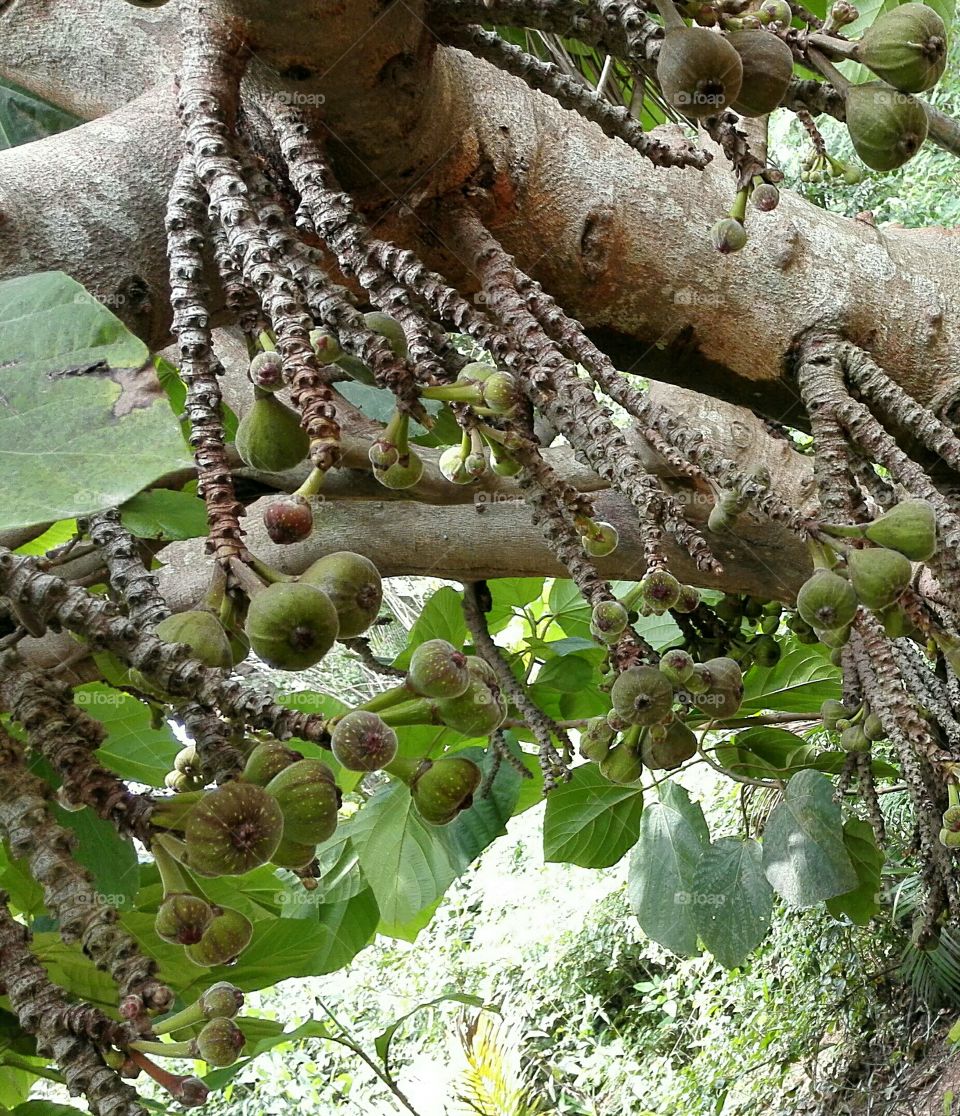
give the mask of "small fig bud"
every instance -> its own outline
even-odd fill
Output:
[[[231,908],[225,908],[215,915],[198,943],[186,947],[185,952],[187,957],[196,964],[206,967],[229,964],[239,956],[250,942],[253,932],[252,923],[240,912]]]
[[[198,1057],[212,1066],[225,1067],[232,1065],[237,1059],[245,1043],[244,1035],[238,1026],[229,1018],[218,1017],[211,1020],[203,1028],[195,1040]]]
[[[463,485],[470,484],[475,479],[468,470],[461,446],[457,444],[449,447],[442,452],[438,460],[438,468],[445,479],[452,483]]]
[[[940,830],[939,837],[941,844],[948,848],[956,848],[960,847],[960,831],[955,830],[945,827]]]
[[[694,677],[699,673],[706,678],[708,686],[706,692],[694,694],[693,704],[713,720],[732,716],[739,708],[743,695],[743,684],[741,668],[732,658],[723,656],[711,659],[695,668]]]
[[[695,665],[693,658],[683,649],[677,648],[666,651],[660,659],[659,668],[673,686],[683,686],[693,673]]]
[[[641,745],[641,757],[644,764],[651,770],[667,770],[674,769],[693,757],[697,751],[697,739],[692,730],[681,721],[675,720],[672,724],[666,727],[664,733],[654,736],[653,729],[648,730],[643,737]]]
[[[318,760],[308,758],[291,765],[275,776],[266,787],[266,793],[274,798],[282,814],[282,830],[284,838],[302,844],[316,845],[332,836],[336,828],[340,803],[340,793],[335,783],[333,773],[327,765]]]
[[[191,945],[200,941],[204,932],[214,917],[214,910],[204,898],[188,893],[172,893],[164,897],[157,911],[154,923],[155,932],[163,941],[184,945]]]
[[[663,569],[653,569],[645,575],[639,584],[643,603],[655,614],[660,615],[673,607],[679,598],[680,592],[680,583],[671,573]]]
[[[663,673],[655,667],[637,666],[622,672],[615,681],[611,690],[611,700],[614,711],[629,724],[640,725],[653,725],[670,711],[674,700],[673,687]]]
[[[769,17],[770,22],[781,23],[784,27],[789,26],[792,21],[792,12],[789,3],[785,0],[763,0],[759,10]]]
[[[399,462],[400,454],[396,445],[387,441],[377,441],[372,443],[368,451],[368,457],[373,467],[382,471],[388,470]]]
[[[486,662],[474,656],[467,656],[467,665],[470,681],[465,691],[457,697],[437,699],[436,708],[443,723],[466,736],[473,737],[487,736],[501,725],[507,714],[507,705],[502,695],[496,676]]]
[[[928,501],[917,499],[908,499],[900,502],[864,528],[864,536],[876,545],[897,551],[911,561],[926,561],[937,552],[937,527],[935,510]]]
[[[441,757],[423,770],[414,782],[411,788],[414,803],[423,820],[434,825],[445,825],[454,819],[459,813],[472,805],[473,795],[479,786],[482,776],[480,769],[472,760],[456,755]]]
[[[853,620],[858,604],[856,592],[849,581],[829,569],[817,569],[800,588],[797,598],[797,609],[802,619],[815,628],[830,630],[842,629]]]
[[[170,615],[155,626],[154,633],[165,642],[185,644],[190,650],[192,657],[208,666],[229,669],[234,664],[227,634],[215,615],[207,610],[190,610]]]
[[[378,311],[373,311],[364,314],[364,321],[368,329],[382,336],[388,341],[396,357],[403,358],[407,357],[408,348],[406,339],[402,325],[396,318]]]
[[[198,759],[195,746],[191,744],[180,750],[175,757],[174,762],[174,766],[175,770],[184,774],[193,776],[198,773]]]
[[[585,553],[592,557],[603,557],[607,556],[615,551],[619,541],[619,536],[615,527],[611,524],[603,522],[597,522],[590,529],[588,533],[581,535],[581,544]]]
[[[845,706],[841,702],[831,699],[827,699],[822,704],[820,710],[820,716],[822,720],[824,728],[831,731],[837,730],[839,721],[849,717],[849,712]]]
[[[868,608],[880,610],[895,603],[900,597],[909,584],[912,574],[912,568],[909,560],[899,552],[881,547],[872,547],[867,549],[850,551],[847,560],[851,583],[860,601]]]
[[[742,223],[737,219],[728,217],[718,221],[711,227],[711,238],[714,248],[723,254],[729,254],[737,252],[744,248],[747,242],[747,233]]]
[[[362,555],[346,551],[338,551],[317,559],[300,577],[299,582],[316,586],[326,594],[336,610],[339,626],[338,639],[351,638],[365,632],[377,617],[382,601],[382,583],[379,571],[372,561]]]
[[[432,639],[420,644],[413,652],[407,674],[407,683],[414,692],[424,697],[437,698],[457,698],[466,691],[471,680],[467,657],[444,639]]]
[[[591,621],[592,626],[605,635],[618,637],[626,627],[628,619],[627,611],[619,601],[613,600],[606,600],[597,603],[592,610]]]
[[[315,352],[318,361],[322,364],[337,362],[344,354],[337,337],[329,331],[322,329],[313,329],[309,335],[309,341]]]
[[[279,842],[283,828],[283,818],[279,806],[269,794],[253,784],[236,781],[224,784],[204,794],[190,812],[184,828],[186,862],[193,871],[210,876],[239,875],[269,861]]]
[[[242,775],[243,780],[264,788],[278,773],[304,757],[298,752],[277,741],[268,741],[255,746],[248,757]]]
[[[774,185],[767,183],[760,183],[754,189],[751,195],[751,201],[755,208],[763,212],[770,212],[776,209],[779,203],[780,195],[778,188]]]
[[[486,406],[497,414],[505,415],[511,413],[517,406],[519,399],[518,387],[515,379],[509,372],[495,372],[483,381],[483,395]]]
[[[944,827],[953,832],[960,832],[960,805],[953,805],[947,807],[943,815],[942,821]]]
[[[398,745],[397,734],[375,713],[362,710],[355,710],[345,715],[336,725],[330,738],[334,758],[345,768],[352,771],[368,772],[382,769],[396,757]]]
[[[178,793],[185,793],[190,791],[202,789],[204,782],[201,776],[193,773],[188,773],[175,770],[167,773],[164,779],[165,787]]]
[[[316,586],[305,583],[277,582],[256,593],[250,603],[244,629],[255,654],[268,665],[282,670],[303,670],[318,663],[331,648],[339,633],[339,623],[336,611],[328,596]]]
[[[313,527],[313,514],[309,501],[301,495],[295,494],[274,499],[263,511],[263,521],[270,540],[279,545],[287,545],[303,541],[310,535]]]
[[[701,602],[700,593],[695,587],[688,585],[681,585],[679,595],[676,602],[672,607],[674,612],[685,614],[691,613],[698,607]]]
[[[220,981],[212,985],[202,993],[199,999],[200,1008],[204,1017],[209,1020],[217,1018],[232,1019],[238,1014],[244,1003],[243,993],[234,985],[225,981]]]
[[[604,717],[597,717],[588,722],[580,736],[579,749],[582,756],[587,759],[596,762],[602,762],[606,756],[613,742],[616,738],[616,733],[609,725]]]
[[[264,391],[275,392],[284,386],[283,367],[282,359],[279,353],[274,350],[268,350],[255,355],[251,361],[248,372],[249,378],[254,385]]]
[[[612,747],[604,759],[599,764],[600,773],[610,781],[618,784],[627,785],[635,783],[641,778],[643,767],[641,760],[635,749],[624,741]]]
[[[306,457],[309,449],[309,440],[295,412],[272,395],[260,395],[254,402],[250,410],[243,416],[238,425],[235,442],[237,450],[245,464],[258,471],[274,473],[293,468]]]
[[[423,471],[423,462],[411,448],[406,454],[399,456],[395,463],[386,468],[381,468],[374,465],[373,471],[375,479],[386,488],[393,490],[403,490],[413,487],[420,481]]]

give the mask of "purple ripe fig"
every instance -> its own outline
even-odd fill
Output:
[[[233,658],[227,634],[214,613],[204,610],[190,610],[184,612],[172,614],[155,626],[154,633],[158,638],[168,643],[185,644],[190,650],[192,657],[208,666],[229,669],[233,666]]]
[[[241,777],[245,781],[264,788],[281,771],[304,758],[302,754],[277,741],[268,741],[255,746],[248,757]]]
[[[231,908],[223,908],[212,920],[198,943],[186,947],[185,954],[194,963],[204,967],[211,967],[232,963],[240,955],[250,942],[253,932],[252,923],[240,912]]]
[[[196,1039],[197,1056],[210,1065],[217,1067],[226,1067],[232,1065],[237,1059],[245,1043],[243,1032],[231,1019],[221,1017],[210,1020],[203,1028]]]
[[[333,603],[321,589],[306,583],[277,582],[256,593],[250,603],[245,625],[245,630],[254,653],[268,665],[282,670],[303,670],[318,663],[331,648],[339,633],[339,622]]]
[[[303,845],[316,845],[330,837],[336,829],[341,797],[330,768],[319,760],[307,758],[282,770],[266,787],[266,793],[275,799],[283,818],[283,839]]]
[[[398,745],[397,734],[377,714],[361,710],[356,710],[347,714],[336,724],[331,737],[331,746],[334,757],[346,770],[368,772],[382,769],[395,758]]]
[[[263,511],[263,521],[268,535],[272,542],[279,545],[288,545],[302,541],[310,535],[313,527],[313,514],[308,500],[300,495],[294,494],[273,500]]]
[[[164,897],[155,917],[154,928],[158,936],[166,942],[184,945],[191,945],[200,941],[204,932],[214,917],[214,910],[204,898],[188,893],[171,893]]]
[[[421,644],[413,651],[407,675],[407,684],[418,695],[431,698],[456,698],[465,692],[471,680],[467,662],[467,656],[444,639],[430,639]]]
[[[470,682],[465,692],[457,697],[437,700],[436,707],[443,723],[466,736],[475,737],[487,736],[502,724],[507,714],[507,704],[503,697],[495,674],[485,661],[470,655],[467,659],[467,668],[470,675]]]
[[[614,712],[625,721],[633,725],[653,725],[670,712],[674,698],[673,685],[658,668],[647,666],[638,666],[630,668],[618,675],[611,690],[611,700]]]
[[[284,386],[283,368],[282,359],[279,353],[273,349],[256,354],[251,361],[249,368],[249,378],[254,385],[264,391],[273,392],[278,390]]]
[[[777,208],[780,198],[780,194],[777,186],[767,183],[761,183],[756,186],[751,195],[751,201],[755,208],[762,212],[770,212]]]
[[[364,556],[349,551],[338,551],[317,559],[301,576],[299,582],[317,587],[327,594],[337,614],[339,626],[338,639],[352,638],[366,631],[377,617],[382,601],[382,581],[378,570],[374,563]]]
[[[454,755],[442,757],[424,769],[411,787],[414,804],[424,821],[434,825],[446,825],[460,813],[472,805],[473,795],[479,786],[482,776],[480,769],[473,761],[463,757]]]
[[[279,843],[283,828],[283,816],[277,803],[271,795],[253,784],[237,781],[225,784],[203,795],[190,812],[184,830],[187,864],[192,870],[206,876],[239,875],[269,861]]]

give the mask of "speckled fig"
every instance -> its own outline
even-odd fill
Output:
[[[187,865],[201,875],[217,876],[242,874],[269,861],[280,840],[283,829],[283,815],[273,796],[253,784],[234,780],[204,794],[190,812],[183,830]]]
[[[368,772],[382,769],[394,759],[397,753],[398,741],[396,733],[375,713],[362,710],[353,710],[338,721],[331,735],[331,745],[334,758],[349,771]]]
[[[413,650],[407,675],[407,683],[414,692],[424,697],[439,698],[455,698],[466,692],[471,680],[467,656],[444,639],[432,639],[420,644]]]
[[[437,710],[443,723],[466,736],[475,737],[487,736],[501,725],[507,714],[507,706],[495,674],[486,662],[474,656],[467,656],[467,667],[471,680],[464,693],[454,698],[438,699],[436,703]]]
[[[365,632],[377,617],[382,601],[382,581],[378,570],[374,563],[364,556],[350,551],[337,551],[319,558],[300,577],[299,582],[316,586],[325,592],[336,610],[339,624],[338,638],[352,638]]]
[[[250,604],[244,629],[255,654],[268,665],[283,670],[303,670],[318,663],[331,648],[339,633],[337,612],[328,596],[316,586],[300,582],[277,582],[256,593]]]
[[[423,769],[411,787],[414,803],[423,820],[434,825],[446,825],[460,813],[472,805],[473,796],[480,784],[482,776],[480,768],[470,759],[455,755],[441,757]]]
[[[626,722],[635,725],[651,725],[662,719],[671,709],[674,698],[673,685],[658,668],[647,666],[638,666],[630,668],[618,675],[611,690],[611,700],[614,712]]]
[[[185,948],[185,954],[193,963],[207,967],[229,964],[237,958],[249,944],[253,934],[253,924],[240,912],[231,908],[222,908],[214,917],[204,932],[199,942]]]
[[[200,941],[204,932],[214,917],[214,910],[208,902],[200,896],[185,893],[172,893],[165,896],[157,911],[154,922],[155,933],[164,941],[182,945],[191,945]]]
[[[318,844],[331,836],[336,829],[341,797],[330,768],[321,761],[307,757],[287,767],[272,779],[266,788],[266,793],[276,799],[282,818],[282,833],[284,838],[302,844]]]

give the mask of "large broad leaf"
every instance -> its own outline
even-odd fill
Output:
[[[881,910],[879,901],[884,852],[877,846],[872,828],[867,822],[860,819],[852,818],[844,822],[843,833],[844,843],[859,881],[858,885],[850,891],[827,900],[826,906],[831,915],[838,920],[846,916],[858,926],[865,926]]]
[[[587,868],[601,868],[617,863],[636,841],[639,833],[643,808],[643,796],[641,787],[615,784],[603,778],[595,764],[589,763],[575,768],[569,781],[562,783],[547,796],[543,827],[544,858],[548,861],[572,863]]]
[[[205,536],[207,532],[207,517],[204,502],[191,492],[156,489],[139,493],[121,507],[120,511],[123,527],[138,537],[176,541]]]
[[[828,651],[818,646],[798,644],[783,655],[775,666],[768,668],[753,666],[745,676],[745,690],[740,712],[745,714],[762,710],[773,710],[816,714],[823,700],[839,698],[841,671],[830,662]]]
[[[76,704],[101,721],[108,734],[97,752],[99,760],[121,777],[155,787],[163,787],[165,775],[171,770],[176,753],[182,746],[165,721],[160,728],[155,727],[149,707],[130,695],[101,683],[92,683],[75,688],[74,700]]]
[[[79,841],[72,857],[91,873],[97,894],[102,904],[121,910],[130,908],[139,888],[139,863],[135,847],[131,842],[120,837],[116,830],[110,823],[99,818],[88,807],[78,812],[66,811],[55,805],[51,808],[61,825],[73,831]]]
[[[151,367],[147,347],[79,284],[61,272],[48,272],[0,282],[0,471],[18,483],[6,486],[6,497],[0,506],[0,529],[16,528],[77,516],[120,504],[163,475],[189,465],[191,458]]]
[[[761,779],[786,776],[811,765],[816,756],[817,749],[801,737],[784,729],[771,726],[759,726],[736,733],[730,741],[721,743],[716,749],[715,758],[725,769],[738,776]]]
[[[56,134],[82,123],[81,119],[65,111],[6,80],[0,80],[0,151]]]
[[[514,611],[536,600],[542,595],[545,578],[499,578],[488,583],[492,601],[492,607],[486,617],[488,628],[492,634],[503,629],[514,615]]]
[[[704,945],[725,968],[732,968],[740,964],[763,939],[769,930],[773,903],[773,891],[763,873],[761,847],[756,840],[727,837],[716,841],[704,850],[696,869],[694,884],[694,912],[697,931]]]
[[[828,777],[818,772],[807,770],[794,775],[788,783],[783,799],[772,811],[766,826],[763,843],[764,872],[774,889],[791,905],[805,907],[849,891],[858,886],[859,881],[845,846],[840,808],[834,799],[834,785]]]
[[[686,790],[672,782],[664,782],[659,789],[659,801],[649,804],[643,815],[639,839],[630,857],[628,880],[628,896],[631,908],[644,932],[664,947],[679,955],[694,955],[697,951],[697,929],[695,895],[696,868],[709,842],[709,831],[699,804],[692,803]]]

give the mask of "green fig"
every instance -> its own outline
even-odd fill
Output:
[[[939,837],[941,844],[948,848],[956,848],[960,847],[960,831],[954,830],[944,827],[940,830]]]
[[[672,608],[678,602],[681,587],[679,581],[665,569],[653,569],[646,574],[639,584],[640,598],[642,603],[650,612],[659,615]]]
[[[205,990],[197,1001],[203,1018],[208,1020],[220,1018],[231,1019],[238,1014],[244,1003],[243,993],[234,985],[226,981],[218,981]]]
[[[483,395],[485,406],[496,414],[505,415],[509,414],[517,407],[520,397],[516,380],[510,373],[497,371],[483,381]]]
[[[242,1031],[231,1019],[220,1017],[211,1020],[204,1026],[195,1040],[197,1056],[213,1067],[226,1067],[232,1065],[237,1059],[245,1043],[245,1038]]]
[[[846,751],[850,752],[867,751],[870,747],[870,740],[860,725],[852,725],[842,731],[840,739],[841,747]]]
[[[877,741],[885,739],[887,735],[879,716],[872,712],[868,712],[864,718],[862,727],[866,738],[870,741]]]
[[[460,813],[472,805],[473,796],[480,784],[482,777],[481,769],[471,760],[457,755],[448,755],[422,767],[411,788],[414,805],[425,822],[435,825],[446,825]]]
[[[294,763],[276,775],[266,787],[266,794],[274,798],[281,813],[283,838],[303,845],[316,845],[328,839],[336,830],[341,797],[330,768],[320,760],[307,758]]]
[[[208,902],[200,896],[185,893],[172,893],[165,896],[157,911],[154,922],[155,933],[164,941],[184,945],[191,945],[200,941],[204,932],[214,917],[214,910]]]
[[[374,465],[373,472],[375,479],[386,488],[393,490],[404,490],[415,486],[421,479],[423,472],[423,464],[421,458],[411,449],[404,454],[400,455],[396,462],[384,468],[380,468]]]
[[[455,698],[465,693],[471,681],[467,656],[444,639],[432,639],[419,644],[412,654],[406,680],[410,688],[420,696],[433,698]]]
[[[394,355],[400,358],[406,358],[408,351],[407,340],[402,326],[396,318],[378,311],[372,311],[364,314],[364,321],[368,329],[384,337],[389,343]]]
[[[237,781],[224,784],[204,794],[190,812],[183,830],[187,865],[199,874],[210,876],[239,875],[269,861],[280,840],[283,829],[283,816],[275,800],[261,788],[249,783]]]
[[[698,589],[689,585],[681,585],[680,592],[677,600],[672,609],[676,613],[687,614],[693,612],[698,607],[701,602],[700,594]]]
[[[780,645],[772,635],[763,635],[752,644],[753,656],[753,662],[758,666],[765,668],[770,668],[776,665],[782,656],[782,649]]]
[[[214,917],[205,930],[199,942],[185,948],[185,954],[193,963],[207,967],[229,964],[239,956],[250,942],[253,932],[253,924],[240,912],[231,908],[222,908]]]
[[[676,648],[665,652],[660,659],[659,669],[666,676],[673,686],[683,686],[693,674],[695,663],[691,655],[683,649]]]
[[[284,386],[283,367],[282,358],[276,350],[268,350],[256,354],[251,361],[248,372],[251,382],[259,389],[266,392],[275,392]]]
[[[846,555],[851,583],[861,603],[873,610],[881,610],[895,603],[909,585],[912,574],[912,568],[909,560],[899,552],[881,547],[872,547],[867,549],[852,550]]]
[[[626,722],[633,725],[653,725],[671,711],[674,698],[673,685],[658,668],[647,666],[638,666],[630,668],[618,675],[611,690],[611,700],[614,711]]]
[[[693,695],[693,705],[712,719],[719,719],[732,716],[739,708],[743,695],[742,668],[730,657],[715,657],[702,664],[698,668],[707,682],[708,690]]]
[[[601,762],[606,756],[617,734],[608,724],[605,717],[598,717],[589,721],[581,733],[579,745],[580,754],[585,758],[594,762]]]
[[[923,92],[934,87],[944,72],[947,59],[947,29],[939,14],[931,7],[923,3],[908,2],[895,7],[879,16],[854,47],[853,57],[894,88],[907,93]]]
[[[747,233],[742,222],[736,218],[729,217],[718,220],[711,228],[710,233],[714,248],[722,254],[730,254],[740,251],[746,246],[748,238]],[[715,521],[714,529],[729,528],[728,517],[720,516]]]
[[[742,116],[755,117],[769,114],[781,104],[793,76],[793,54],[789,46],[776,35],[763,30],[728,31],[726,39],[739,55],[742,67],[742,79],[739,92],[731,107]]]
[[[316,855],[316,844],[306,844],[283,838],[271,858],[271,864],[293,870],[305,868],[313,861]]]
[[[960,805],[952,805],[947,807],[942,817],[943,826],[954,832],[960,832]]]
[[[716,115],[732,104],[740,92],[744,68],[738,53],[723,36],[705,28],[676,26],[667,31],[658,55],[657,76],[664,98],[671,108],[689,117],[698,118]]]
[[[769,17],[770,22],[778,23],[785,27],[790,27],[793,17],[792,10],[787,0],[763,0],[760,6],[760,12]]]
[[[825,729],[832,731],[838,729],[838,721],[848,718],[850,715],[849,710],[844,706],[842,702],[831,699],[827,699],[822,704],[820,710],[820,715]]]
[[[467,659],[467,669],[470,675],[470,681],[464,693],[456,697],[436,700],[436,708],[443,723],[466,736],[475,737],[487,736],[502,724],[507,714],[507,704],[502,695],[498,680],[486,662],[471,655]]]
[[[797,597],[797,610],[804,621],[816,629],[841,629],[854,619],[858,605],[857,595],[849,581],[838,574],[826,569],[818,569],[802,584]]]
[[[627,626],[628,618],[628,612],[618,600],[603,600],[594,606],[591,616],[591,624],[601,635],[604,642],[610,641],[615,642]]]
[[[339,624],[336,609],[326,594],[314,585],[301,582],[277,582],[256,593],[250,603],[244,630],[255,654],[269,666],[285,670],[303,670],[318,663],[331,648],[339,633]]]
[[[318,360],[322,364],[328,364],[340,360],[344,354],[338,338],[332,333],[327,330],[318,328],[311,331],[309,335],[309,341],[315,352]]]
[[[851,85],[845,90],[846,125],[855,150],[862,161],[874,171],[890,171],[903,165],[917,153],[927,137],[928,119],[923,105],[913,97],[899,92],[882,82],[877,81],[859,85]]]
[[[184,644],[189,647],[192,657],[208,666],[229,669],[233,666],[233,658],[227,633],[215,615],[207,610],[190,610],[180,613],[171,614],[155,626],[154,633],[165,642]]]
[[[307,455],[309,448],[309,438],[302,428],[296,413],[272,395],[262,394],[255,399],[252,407],[239,422],[235,442],[237,451],[246,465],[262,472],[275,473],[284,471],[298,465]]]
[[[897,551],[911,561],[926,561],[935,554],[937,547],[937,527],[935,510],[927,500],[909,499],[901,502],[869,524],[864,529],[864,536],[876,545]]]
[[[627,785],[635,783],[642,777],[643,764],[635,749],[629,744],[624,741],[612,747],[604,759],[600,761],[599,766],[600,773],[611,782]]]
[[[616,549],[619,542],[619,535],[614,525],[604,522],[597,522],[585,533],[581,535],[581,544],[585,553],[592,557],[604,557],[613,553]]]
[[[377,617],[382,601],[382,581],[376,566],[368,558],[352,552],[338,551],[322,557],[313,563],[298,579],[301,583],[314,585],[325,592],[336,610],[339,624],[338,639],[352,638],[366,631]]]
[[[355,709],[338,721],[331,735],[331,745],[334,758],[347,770],[365,772],[379,770],[391,763],[397,754],[398,742],[396,733],[375,713]]]
[[[672,770],[696,755],[698,746],[697,739],[692,730],[681,721],[675,720],[666,730],[662,737],[656,740],[651,729],[644,735],[641,745],[641,757],[645,765],[652,770]]]
[[[248,756],[241,778],[245,781],[264,788],[278,773],[299,760],[304,758],[302,754],[277,741],[268,741],[255,746]]]

